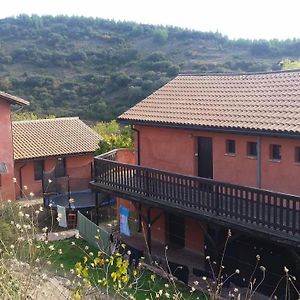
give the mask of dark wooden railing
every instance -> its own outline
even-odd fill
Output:
[[[259,189],[236,185],[198,177],[181,175],[176,173],[166,172],[150,168],[116,162],[109,159],[115,158],[114,154],[112,152],[95,158],[95,177],[92,186],[104,189],[110,191],[142,201],[146,201],[158,204],[167,207],[171,207],[187,211],[211,218],[222,220],[227,223],[236,224],[244,224],[251,228],[256,228],[262,231],[272,231],[275,233],[285,234],[300,240],[300,197],[296,196]]]

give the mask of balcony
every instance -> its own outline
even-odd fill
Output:
[[[130,164],[121,163],[116,161],[116,151],[111,152],[95,157],[95,169],[94,180],[90,184],[91,188],[96,191],[111,193],[122,198],[161,208],[167,211],[174,211],[217,224],[258,236],[262,236],[285,243],[296,245],[300,243],[300,196],[291,195],[231,184],[193,176],[188,176]]]

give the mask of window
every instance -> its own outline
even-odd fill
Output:
[[[275,160],[281,160],[281,145],[275,144],[271,144],[270,147],[270,159]]]
[[[66,175],[66,162],[65,158],[58,158],[58,159],[55,169],[55,176],[58,177],[65,177]]]
[[[236,153],[235,144],[235,140],[226,140],[226,153],[229,154],[234,154]]]
[[[300,147],[295,147],[295,162],[300,163]]]
[[[257,143],[255,142],[247,142],[247,155],[253,157],[257,157]]]
[[[34,161],[34,179],[37,180],[42,180],[44,167],[44,163],[43,160],[36,160],[38,161]]]

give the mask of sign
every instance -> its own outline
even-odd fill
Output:
[[[128,223],[129,209],[125,207],[120,207],[120,230],[121,234],[123,234],[127,236],[130,236],[129,224]]]
[[[4,162],[0,162],[0,174],[6,174],[7,172],[7,167],[5,163]]]

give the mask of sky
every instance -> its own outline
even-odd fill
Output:
[[[139,23],[169,25],[177,26],[185,28],[203,31],[217,31],[233,39],[243,38],[254,39],[276,39],[300,38],[300,0],[204,0],[104,0],[10,0],[5,2],[1,7],[0,14],[0,18],[15,16],[23,13],[27,14],[48,15],[73,15],[105,18],[109,19],[135,21]]]

